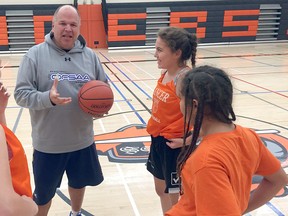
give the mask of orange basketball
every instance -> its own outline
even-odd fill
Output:
[[[98,114],[104,114],[108,112],[111,108],[113,104],[114,100],[114,96],[112,90],[109,85],[104,82],[97,80],[93,80],[84,84],[81,88],[78,94],[78,99],[80,108],[85,112],[93,116],[97,115]]]

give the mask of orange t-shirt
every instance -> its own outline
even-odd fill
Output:
[[[153,98],[152,113],[147,125],[147,132],[154,137],[163,136],[168,139],[173,138],[178,138],[183,137],[184,131],[184,122],[183,115],[180,110],[180,100],[176,94],[176,87],[173,80],[165,84],[162,83],[165,74],[164,72],[159,79],[156,87],[153,94]]]
[[[177,204],[172,207],[164,216],[185,216],[218,215],[240,216],[246,209],[248,205],[252,180],[254,174],[261,175],[269,175],[279,170],[281,166],[280,162],[265,146],[255,132],[249,129],[236,125],[236,129],[230,132],[218,133],[205,136],[193,154],[189,157],[184,166],[181,174],[182,178],[183,194]]]
[[[10,172],[11,172],[12,180],[13,187],[16,193],[20,195],[25,195],[31,197],[32,197],[32,191],[30,181],[30,176],[28,167],[27,160],[24,150],[20,142],[13,132],[8,128],[6,126],[2,125],[3,128],[5,133],[7,144],[9,156]]]

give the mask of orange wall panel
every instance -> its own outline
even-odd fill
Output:
[[[100,4],[98,5],[94,4],[96,5],[78,5],[78,10],[81,17],[81,20],[90,20],[99,21],[103,20],[102,12],[102,8]]]
[[[0,16],[0,46],[3,45],[8,45],[8,36],[7,27],[6,20],[6,16]]]
[[[90,5],[90,19],[92,20],[99,21],[103,20],[102,10],[102,6],[100,5]]]
[[[78,8],[81,18],[81,27],[80,31],[87,43],[87,46],[91,48],[107,48],[106,35],[103,19],[101,5],[79,5]],[[99,44],[94,44],[97,43]]]
[[[81,21],[86,21],[89,19],[88,15],[89,17],[88,10],[88,6],[90,5],[78,5],[78,11],[81,17]]]
[[[53,16],[33,16],[34,24],[34,33],[35,43],[38,44],[44,42],[45,35],[44,24],[45,21],[52,21]]]
[[[87,23],[88,32],[87,36],[84,36],[87,42],[87,45],[91,48],[107,48],[106,35],[105,28],[104,30],[104,25],[103,21],[91,21]],[[94,44],[94,42],[96,42],[99,44]]]

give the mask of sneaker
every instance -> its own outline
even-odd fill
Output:
[[[82,216],[81,212],[79,212],[78,211],[77,216]],[[71,210],[69,216],[73,216],[73,214]]]

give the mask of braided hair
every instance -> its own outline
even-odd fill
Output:
[[[184,114],[184,118],[189,120],[185,126],[185,133],[184,137],[188,136],[191,125],[191,117],[193,109],[193,100],[198,101],[197,111],[193,127],[192,140],[189,146],[185,148],[186,138],[184,138],[184,143],[182,150],[178,158],[177,169],[179,175],[184,165],[191,154],[196,148],[204,115],[209,115],[224,123],[228,124],[236,120],[236,117],[232,107],[233,89],[231,81],[226,73],[220,69],[206,65],[195,68],[187,72],[181,83],[181,97],[184,97],[184,103],[185,109]]]
[[[186,30],[182,28],[174,27],[167,27],[159,30],[158,34],[158,38],[159,37],[166,42],[168,46],[172,51],[173,52],[177,52],[175,51],[180,50],[182,51],[182,55],[181,55],[179,64],[185,64],[185,60],[186,61],[191,58],[191,63],[193,68],[195,67],[196,63],[197,42],[197,38],[195,34],[191,34]]]

